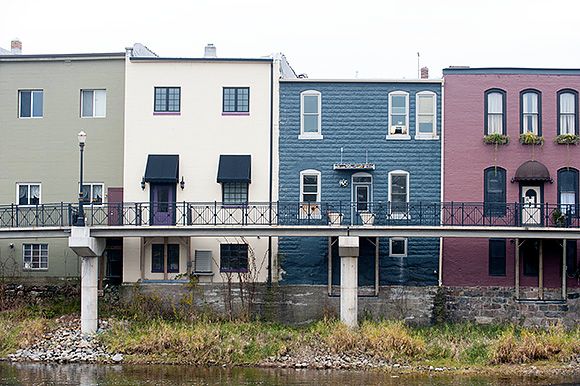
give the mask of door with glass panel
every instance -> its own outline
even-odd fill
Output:
[[[352,176],[352,204],[351,217],[354,222],[360,221],[360,223],[364,224],[369,221],[367,213],[371,213],[373,208],[372,207],[372,176],[367,173],[357,173]]]
[[[171,184],[155,184],[151,183],[150,218],[151,225],[175,225],[176,186]]]
[[[541,194],[541,190],[539,186],[521,186],[522,196],[522,225],[542,225],[542,211]]]

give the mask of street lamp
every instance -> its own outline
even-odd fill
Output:
[[[87,136],[85,132],[81,130],[78,134],[78,139],[80,151],[80,174],[79,197],[79,207],[77,219],[76,226],[85,226],[85,218],[83,204],[84,199],[83,190],[83,153],[86,140],[86,136]]]

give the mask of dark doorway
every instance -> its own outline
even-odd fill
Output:
[[[539,268],[539,255],[540,241],[536,239],[526,239],[521,247],[521,251],[523,262],[523,272],[524,276],[538,277]]]
[[[117,285],[121,284],[123,280],[122,276],[123,268],[123,238],[109,238],[106,243],[105,256],[106,255],[105,284]]]

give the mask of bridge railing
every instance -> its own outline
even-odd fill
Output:
[[[283,225],[427,226],[508,226],[517,227],[530,226],[580,228],[580,212],[577,205],[462,202],[412,202],[408,203],[386,202],[265,202],[234,205],[217,202],[160,202],[83,204],[86,226],[143,226],[160,225],[164,226]],[[34,205],[0,205],[0,228],[72,226],[76,224],[79,214],[78,202]]]

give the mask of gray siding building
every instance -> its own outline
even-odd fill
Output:
[[[125,79],[125,53],[106,53],[101,54],[43,55],[0,55],[0,206],[18,205],[21,216],[29,221],[34,217],[34,208],[40,205],[77,201],[79,188],[79,148],[77,135],[82,129],[87,135],[84,164],[84,200],[89,206],[108,202],[108,197],[112,192],[117,198],[122,197],[123,173],[123,135]],[[68,247],[67,240],[18,240],[0,241],[0,275],[6,278],[65,278],[78,277],[80,264],[77,257]],[[109,267],[103,263],[103,274],[107,275],[106,268],[114,276],[119,267]],[[116,260],[120,250],[109,253],[111,259]],[[110,244],[123,244],[111,239]]]

